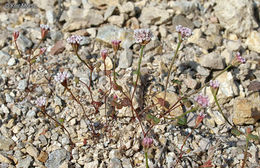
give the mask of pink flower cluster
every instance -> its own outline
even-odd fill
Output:
[[[151,33],[150,29],[137,29],[135,30],[134,31],[134,36],[136,43],[141,43],[139,44],[145,45],[150,42],[152,37],[153,37],[152,32]]]
[[[37,106],[41,107],[45,106],[46,102],[46,98],[42,96],[38,98],[37,97],[36,104]]]
[[[142,142],[142,146],[146,149],[150,148],[153,144],[153,139],[151,138],[145,137]]]
[[[116,52],[119,48],[119,46],[121,42],[121,40],[112,40],[111,44],[112,43],[113,50]]]
[[[41,29],[48,30],[50,29],[48,25],[41,24],[40,27]]]
[[[236,56],[237,60],[241,63],[244,64],[246,62],[245,57],[244,59],[238,51],[236,54]]]
[[[183,25],[180,25],[176,26],[176,31],[181,34],[182,39],[184,39],[190,37],[192,34],[192,30],[189,28],[181,26]]]
[[[57,82],[61,82],[61,83],[65,81],[65,80],[69,78],[69,74],[66,72],[58,72],[56,76],[54,76],[54,78]]]
[[[205,108],[205,107],[209,106],[209,101],[208,97],[201,94],[199,94],[195,99],[196,102],[201,106]]]
[[[79,44],[83,39],[83,37],[78,35],[72,35],[71,37],[67,38],[67,42],[70,44]]]
[[[215,89],[219,88],[220,84],[217,80],[210,80],[210,86]]]
[[[107,49],[103,49],[101,52],[101,56],[103,60],[105,60],[108,54],[108,50]]]

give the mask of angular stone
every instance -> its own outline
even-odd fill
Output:
[[[5,137],[0,134],[0,150],[9,151],[11,147],[15,144],[13,140],[9,138]]]
[[[69,152],[64,149],[60,149],[56,150],[50,153],[49,156],[48,160],[46,161],[45,166],[48,168],[56,168],[62,165],[62,164],[65,160],[69,160],[70,156]]]
[[[0,155],[0,163],[6,163],[11,164],[11,162],[8,158],[1,154]],[[0,164],[0,166],[1,166],[1,165]]]
[[[52,9],[54,8],[54,4],[58,1],[54,0],[44,0],[46,1],[38,0],[33,0],[33,4],[39,7],[40,8],[45,10]]]
[[[20,34],[17,40],[17,44],[19,49],[23,52],[27,51],[25,50],[31,48],[32,44],[32,41],[30,40],[26,37],[20,33]]]
[[[221,55],[220,57],[220,53],[214,52],[207,54],[200,57],[198,61],[199,61],[199,65],[200,64],[204,67],[206,67],[214,69],[222,69],[224,68],[224,64]]]
[[[121,161],[117,158],[112,158],[109,163],[108,168],[122,168]]]
[[[157,7],[149,6],[151,7],[147,7],[143,8],[141,15],[139,19],[143,24],[148,25],[159,25],[166,22],[170,19],[170,16],[167,10],[163,9],[161,9]]]
[[[126,49],[121,53],[121,54],[119,58],[119,68],[127,68],[131,66],[133,58],[133,54],[132,50]]]
[[[26,148],[26,152],[31,156],[35,158],[37,158],[37,157],[39,153],[38,151],[34,146],[30,145]]]
[[[119,5],[120,0],[88,0],[89,3],[92,4],[97,7],[104,5],[112,6],[116,6]]]
[[[185,27],[187,27],[191,29],[195,28],[194,27],[194,25],[191,20],[187,18],[183,15],[178,15],[174,16],[172,20],[172,24],[174,28],[179,25],[181,25]]]
[[[120,27],[123,25],[124,21],[124,15],[122,14],[120,15],[114,15],[108,18],[108,22],[114,25],[116,25]]]
[[[260,119],[260,98],[258,94],[253,100],[249,98],[239,98],[234,101],[233,108],[233,120],[234,124],[238,125],[249,124],[253,124],[258,120]]]
[[[104,20],[107,20],[111,15],[112,17],[112,15],[114,12],[116,8],[116,6],[110,6],[110,8],[109,6],[105,12],[104,16]]]
[[[249,49],[258,53],[260,53],[260,33],[256,31],[252,31],[249,36],[248,38],[247,36],[246,42],[245,42]]]
[[[45,152],[43,151],[42,150],[37,158],[40,162],[45,163],[48,158],[48,154]]]
[[[0,67],[7,65],[9,60],[11,57],[9,54],[2,51],[0,51]]]
[[[53,47],[52,46],[50,54],[52,55],[56,55],[63,52],[65,50],[65,46],[63,41],[61,40],[59,41],[57,41]]]
[[[172,92],[166,92],[166,96],[165,98],[168,103],[165,103],[165,107],[167,108],[163,108],[166,110],[177,102],[179,97],[178,96],[176,93]],[[179,115],[183,114],[183,110],[181,106],[178,107],[174,109],[174,110],[170,112],[170,115],[175,117],[177,116],[181,116]],[[163,99],[164,97],[164,92],[162,92],[158,93],[158,94],[154,96],[153,101],[155,104],[158,103],[158,98]],[[162,108],[161,105],[159,105],[157,106],[161,109]],[[177,103],[176,106],[180,105],[180,103]]]
[[[117,27],[117,26],[110,25],[106,25],[98,29],[98,33],[96,39],[97,40],[105,43],[111,45],[111,41],[114,40],[121,40],[122,42],[120,46],[125,49],[127,49],[131,47],[134,43],[135,41],[133,35],[133,30],[129,29],[125,29]]]
[[[27,168],[31,167],[31,162],[32,164],[33,158],[31,156],[27,155],[27,157],[21,160],[18,160],[17,168]]]
[[[97,160],[87,163],[84,164],[84,168],[98,168],[99,164],[98,160]]]
[[[253,27],[254,18],[253,9],[253,1],[249,0],[243,0],[245,1],[237,0],[228,0],[230,1],[222,0],[218,0],[216,5],[214,9],[215,10],[215,14],[217,17],[221,25],[226,28],[228,32],[233,32],[243,37],[247,37],[248,36],[250,31]]]

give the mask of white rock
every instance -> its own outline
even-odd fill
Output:
[[[260,53],[260,33],[256,31],[252,31],[249,36],[246,40],[246,42],[245,42],[249,49],[258,53]]]
[[[219,20],[220,24],[224,27],[225,27],[228,32],[232,32],[237,34],[243,37],[247,37],[248,36],[250,31],[253,27],[254,19],[252,7],[253,1],[249,0],[242,0],[244,1],[238,0],[227,0],[229,1],[223,0],[216,0],[217,4],[214,9],[215,9],[215,14]]]

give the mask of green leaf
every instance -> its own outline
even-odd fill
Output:
[[[154,123],[154,125],[159,123],[160,121],[160,119],[155,116],[151,115],[152,114],[147,114],[146,117],[147,120],[152,122],[153,125]]]
[[[178,118],[178,124],[183,126],[187,125],[187,120],[185,116]]]
[[[132,75],[137,74],[138,74],[138,71],[136,70],[132,72],[134,74]]]
[[[240,131],[236,128],[232,128],[231,131],[232,134],[236,136],[237,136],[241,135]]]
[[[259,141],[259,137],[255,135],[251,134],[246,135],[248,136],[249,140]]]
[[[183,83],[179,80],[177,80],[173,79],[172,82],[172,83],[176,83],[177,85],[181,85]]]
[[[64,121],[63,117],[62,119],[61,117],[58,121],[60,121],[58,122],[62,124]]]

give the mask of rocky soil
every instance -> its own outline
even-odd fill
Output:
[[[88,84],[90,71],[77,58],[73,53],[72,47],[66,42],[67,37],[73,34],[85,36],[78,51],[82,58],[101,63],[100,49],[109,48],[110,54],[107,63],[107,69],[112,69],[112,49],[110,43],[114,38],[122,41],[118,56],[119,61],[116,71],[119,75],[119,83],[125,88],[132,89],[130,84],[133,79],[133,72],[137,67],[140,45],[135,43],[132,30],[140,28],[150,28],[154,35],[153,39],[145,48],[145,53],[142,64],[143,87],[139,88],[143,96],[143,104],[148,105],[155,101],[152,96],[164,90],[168,67],[176,49],[178,35],[175,29],[176,25],[182,25],[193,29],[193,35],[183,42],[174,67],[175,71],[171,74],[170,79],[182,81],[181,93],[189,93],[197,89],[226,67],[232,60],[236,52],[240,52],[246,63],[232,68],[217,78],[220,83],[219,94],[219,101],[227,118],[243,132],[248,128],[252,129],[252,134],[260,136],[260,97],[259,93],[260,71],[260,18],[260,1],[256,0],[133,0],[62,0],[25,0],[23,6],[19,6],[17,0],[13,1],[1,0],[0,5],[0,136],[0,167],[10,167],[27,168],[31,167],[50,168],[82,167],[87,168],[130,168],[145,167],[144,155],[141,143],[143,136],[138,121],[131,121],[132,112],[126,107],[116,111],[116,119],[109,118],[109,131],[104,131],[104,124],[106,120],[105,105],[101,106],[99,113],[95,114],[93,108],[88,104],[89,96],[88,91],[84,85],[74,83],[75,76]],[[149,135],[154,139],[154,144],[149,154],[149,163],[150,167],[168,168],[173,167],[199,167],[210,159],[215,167],[241,167],[244,156],[244,151],[246,144],[245,136],[235,136],[231,134],[230,127],[221,115],[210,92],[211,88],[207,87],[201,91],[210,97],[210,107],[204,111],[207,115],[200,127],[194,131],[187,141],[183,149],[185,151],[181,163],[175,166],[182,145],[185,138],[191,131],[195,124],[196,113],[189,113],[187,126],[179,126],[168,120],[162,120],[159,125],[155,126]],[[27,62],[19,57],[12,39],[12,33],[16,30],[20,30],[20,35],[17,41],[19,47],[23,53],[28,53],[29,49],[36,47],[41,37],[39,24],[46,24],[50,26],[50,32],[41,47],[47,47],[46,55],[38,58],[32,68],[30,79],[31,85],[36,84],[33,92],[27,91],[28,67]],[[47,81],[62,69],[70,73],[71,89],[80,99],[94,124],[95,129],[101,136],[93,139],[89,126],[89,122],[85,117],[81,108],[64,89],[62,85],[53,80]],[[68,130],[75,145],[72,152],[68,135],[52,121],[42,114],[35,104],[35,100],[42,95],[51,95],[48,100],[47,113],[61,121]],[[250,141],[248,149],[247,167],[256,168],[260,166],[260,146],[258,141]],[[95,100],[103,100],[98,90],[110,87],[108,80],[101,71],[94,71],[92,78],[94,82],[93,93]],[[172,81],[168,88],[167,101],[174,103],[178,98],[179,89]],[[175,113],[183,113],[184,109],[180,108]],[[189,100],[194,103],[194,95]],[[119,94],[115,90],[112,94]]]

